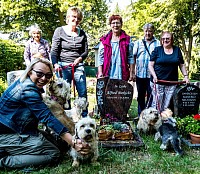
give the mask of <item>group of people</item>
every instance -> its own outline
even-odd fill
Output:
[[[179,47],[173,45],[173,34],[166,31],[162,32],[160,41],[154,37],[155,27],[150,23],[145,24],[143,28],[144,32],[144,38],[141,40],[137,40],[133,44],[129,37],[122,28],[123,22],[121,16],[117,15],[113,15],[109,18],[109,22],[111,29],[107,34],[100,39],[99,53],[98,58],[98,78],[103,77],[108,77],[114,79],[118,79],[128,81],[135,81],[136,83],[138,94],[137,100],[138,102],[138,117],[142,111],[147,107],[151,106],[157,109],[161,112],[169,106],[171,98],[176,87],[176,83],[172,83],[178,81],[178,67],[179,67],[184,77],[184,81],[187,83],[189,82],[188,75],[184,63],[183,57],[181,51]],[[158,80],[164,80],[166,83],[161,82]],[[162,105],[158,105],[159,102]]]
[[[53,35],[51,48],[47,41],[41,38],[41,29],[37,26],[32,27],[29,33],[31,37],[27,42],[24,53],[24,57],[27,68],[19,79],[6,89],[0,99],[0,168],[21,168],[29,166],[38,166],[50,164],[54,164],[59,161],[61,154],[59,149],[53,142],[49,141],[42,132],[38,130],[38,122],[45,123],[49,127],[53,129],[57,135],[61,137],[67,144],[83,154],[89,153],[90,147],[81,140],[73,141],[72,136],[66,127],[65,127],[56,119],[42,100],[43,87],[50,81],[55,70],[58,76],[62,76],[67,82],[71,83],[72,79],[74,78],[78,96],[87,98],[86,77],[83,61],[88,56],[88,45],[86,33],[78,27],[83,17],[82,13],[76,6],[68,9],[66,17],[66,21],[67,25],[57,28]],[[152,93],[153,97],[152,106],[156,107],[156,102],[162,103],[160,110],[167,108],[175,87],[173,83],[169,85],[159,83],[159,80],[178,81],[178,66],[179,66],[186,82],[189,81],[180,49],[173,45],[173,35],[169,32],[162,32],[160,43],[154,36],[154,26],[151,24],[144,25],[144,39],[132,43],[129,35],[122,29],[123,23],[121,16],[117,15],[112,15],[109,19],[110,31],[100,39],[98,62],[98,71],[97,78],[106,77],[128,81],[136,81],[138,93],[138,115],[146,106],[146,94],[148,101]],[[156,91],[154,87],[155,83],[157,91],[159,91],[159,101],[157,101]],[[87,116],[88,112],[86,109],[82,114],[83,117]]]

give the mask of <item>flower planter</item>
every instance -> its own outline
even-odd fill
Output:
[[[200,144],[200,135],[195,134],[191,133],[190,132],[190,136],[192,144]]]

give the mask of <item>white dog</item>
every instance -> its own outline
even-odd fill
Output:
[[[145,109],[141,112],[138,123],[137,124],[137,128],[138,130],[143,132],[145,133],[150,132],[150,133],[155,130],[159,130],[158,129],[162,123],[161,122],[161,118],[159,113],[157,112],[159,111],[154,108],[150,107],[150,108]]]
[[[87,154],[88,155],[83,155],[78,152],[73,148],[71,149],[70,154],[73,158],[73,162],[72,166],[74,167],[78,167],[80,163],[80,160],[91,160],[92,163],[97,163],[98,155],[99,157],[98,146],[98,138],[96,130],[96,124],[95,119],[93,119],[88,116],[87,116],[78,121],[75,126],[75,134],[73,137],[73,138],[76,143],[76,139],[80,139],[86,143],[91,147],[91,153]]]
[[[70,84],[66,82],[67,81],[61,78],[57,78],[51,81],[50,82],[47,86],[47,95],[51,96],[51,98],[55,100],[60,104],[62,105],[64,109],[70,108],[69,107],[68,100],[71,98],[70,89],[71,91]]]
[[[73,120],[74,123],[75,121],[75,123],[79,121],[82,117],[81,115],[84,109],[85,111],[88,105],[87,99],[83,97],[80,97],[74,100],[74,105],[71,110],[65,110],[67,116]]]

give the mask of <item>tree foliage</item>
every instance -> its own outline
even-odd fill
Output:
[[[183,52],[184,57],[186,62],[187,69],[192,71],[189,72],[194,71],[194,67],[191,65],[191,61],[193,64],[199,54],[199,48],[197,52],[195,49],[199,43],[200,39],[200,4],[199,0],[139,0],[136,2],[132,2],[131,6],[127,7],[126,11],[124,11],[125,16],[132,16],[126,22],[130,25],[125,25],[128,31],[133,31],[138,38],[143,37],[142,26],[146,23],[153,23],[156,28],[155,35],[159,38],[162,30],[167,30],[173,33],[175,37],[175,44],[179,46]]]
[[[108,9],[108,7],[105,0],[46,0],[1,0],[1,8],[0,13],[1,17],[0,22],[0,30],[5,31],[26,31],[29,26],[35,23],[39,24],[43,32],[44,37],[50,41],[52,37],[54,31],[56,27],[60,26],[65,25],[65,16],[66,12],[69,7],[76,6],[80,8],[84,14],[84,18],[81,24],[81,26],[88,34],[92,39],[98,37],[100,33],[97,29],[98,28],[100,29],[105,27]]]

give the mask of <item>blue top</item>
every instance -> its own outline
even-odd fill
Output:
[[[155,62],[154,66],[154,70],[157,76],[158,80],[179,81],[178,80],[178,68],[179,64],[184,64],[184,62],[182,54],[180,48],[176,46],[173,46],[173,53],[171,54],[166,54],[164,51],[163,45],[155,48],[151,55],[150,61],[154,61]],[[151,80],[153,83],[153,78],[151,75]]]
[[[53,129],[58,135],[60,135],[65,132],[68,132],[68,129],[61,124],[54,116],[46,105],[42,100],[41,89],[36,86],[34,82],[33,83],[29,77],[23,82],[21,82],[18,80],[11,85],[2,95],[0,101],[0,130],[4,125],[8,127],[13,131],[20,134],[25,134],[36,135],[38,132],[38,122],[46,123],[49,127]]]

